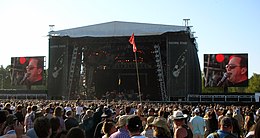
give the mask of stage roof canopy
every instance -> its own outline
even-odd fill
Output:
[[[56,31],[53,31],[49,32],[49,35],[54,36],[59,36],[80,37],[107,37],[126,36],[130,36],[133,32],[136,36],[153,35],[160,35],[167,32],[176,32],[185,31],[189,30],[188,26],[184,26],[168,25],[157,24],[141,23],[132,22],[112,21],[114,22],[109,22],[92,25],[81,27],[68,29]]]

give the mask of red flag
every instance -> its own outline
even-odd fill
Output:
[[[133,46],[133,52],[136,52],[137,50],[137,49],[134,38],[134,33],[133,33],[129,40],[130,44],[134,45]]]

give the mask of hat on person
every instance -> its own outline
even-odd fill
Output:
[[[113,111],[109,108],[104,108],[103,114],[100,116],[103,118],[107,118],[112,116],[113,115]]]
[[[229,117],[225,117],[221,119],[220,125],[222,125],[224,127],[228,127],[232,126],[232,119]]]
[[[188,115],[187,114],[183,114],[183,112],[179,110],[175,111],[174,111],[172,116],[171,119],[176,120],[180,119],[184,119],[188,117]]]
[[[195,108],[194,113],[199,113],[200,112],[199,108]]]
[[[155,117],[153,121],[150,125],[157,127],[163,128],[165,130],[170,132],[169,127],[168,129],[168,125],[166,119],[165,119],[161,117]]]
[[[240,114],[240,110],[238,109],[237,108],[234,112],[235,116],[236,115]]]
[[[149,116],[147,119],[147,124],[149,125],[153,122],[155,117],[153,116]]]
[[[119,115],[124,115],[125,114],[124,110],[120,110],[119,113]]]
[[[231,117],[232,117],[233,114],[231,110],[228,110],[226,114],[226,116]]]
[[[145,128],[147,128],[151,125],[154,120],[155,117],[153,116],[149,116],[146,120],[147,122]]]
[[[128,121],[128,119],[130,115],[123,115],[121,116],[120,116],[116,124],[117,127],[122,127],[127,125]]]
[[[72,111],[71,110],[67,110],[65,114],[66,117],[68,117],[72,115]]]

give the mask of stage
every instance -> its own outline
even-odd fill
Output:
[[[134,95],[138,94],[137,79],[137,67],[139,71],[141,95],[143,100],[161,100],[166,101],[176,97],[185,97],[189,94],[197,94],[201,93],[201,72],[197,52],[197,46],[195,38],[191,32],[189,26],[179,26],[141,23],[127,22],[118,22],[116,21],[82,27],[50,32],[49,45],[48,95],[52,97],[59,97],[64,96],[70,99],[75,99],[79,97],[83,97],[87,99],[98,99],[106,96],[106,94],[112,92],[120,95]],[[135,35],[135,42],[137,46],[137,58],[136,60],[129,39],[133,32]]]

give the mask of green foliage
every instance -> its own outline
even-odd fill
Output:
[[[11,75],[9,71],[10,69],[10,65],[5,68],[4,69],[3,65],[1,65],[0,70],[0,86],[1,90],[3,85],[3,89],[5,89],[10,88],[11,82],[10,84],[11,80]]]
[[[249,81],[249,85],[247,89],[246,88],[246,92],[250,93],[259,92],[260,92],[260,74],[253,73],[253,75],[250,79]]]

